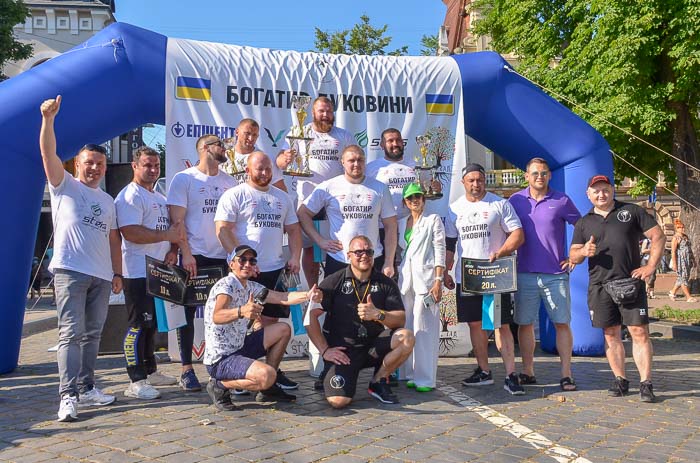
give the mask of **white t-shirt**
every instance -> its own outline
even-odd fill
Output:
[[[248,281],[245,288],[232,272],[226,276],[215,283],[210,292],[205,306],[204,315],[205,349],[203,363],[207,365],[213,365],[224,357],[237,351],[243,346],[247,330],[248,319],[242,318],[227,324],[215,324],[212,319],[217,297],[221,293],[231,296],[232,300],[228,308],[232,310],[247,303],[251,294],[258,294],[264,287],[256,282]]]
[[[57,269],[71,270],[109,281],[113,279],[113,274],[109,238],[110,230],[117,229],[116,213],[112,197],[100,188],[91,188],[65,172],[63,180],[56,188],[49,183],[54,231],[54,253],[48,269],[53,272]]]
[[[121,190],[115,200],[118,227],[123,227],[131,225],[139,225],[152,230],[167,230],[169,226],[169,218],[165,196],[156,191],[150,191],[135,183],[131,182]],[[161,260],[163,260],[170,247],[170,241],[163,241],[155,243],[143,244],[133,243],[122,237],[121,250],[122,248],[123,275],[127,278],[146,278],[145,255]]]
[[[346,146],[357,144],[356,140],[349,131],[335,126],[327,133],[316,132],[313,128],[313,124],[309,123],[304,127],[312,140],[306,150],[309,155],[309,168],[314,175],[310,177],[298,177],[297,192],[299,201],[302,201],[310,195],[314,188],[322,182],[343,174],[343,169],[340,161],[342,153]],[[289,148],[289,140],[282,149]]]
[[[236,162],[237,170],[242,171],[243,174],[231,175],[238,184],[243,184],[247,182],[249,176],[245,173],[248,157],[253,153],[244,154],[234,151],[234,158]],[[283,179],[282,172],[276,164],[275,160],[271,158],[272,166],[272,178],[270,183],[274,184]],[[230,174],[232,164],[231,160],[227,156],[227,161],[219,165],[219,169]]]
[[[216,176],[210,176],[203,173],[196,167],[192,167],[176,174],[171,183],[168,194],[167,204],[186,208],[185,223],[189,245],[193,255],[202,255],[206,257],[224,259],[226,254],[216,235],[214,219],[218,202],[223,193],[230,188],[236,186],[236,181],[229,175],[220,170]]]
[[[388,186],[391,193],[393,205],[397,213],[398,220],[408,216],[410,212],[405,206],[403,202],[403,188],[408,184],[416,182],[416,178],[415,171],[413,167],[414,163],[405,160],[400,162],[393,162],[383,158],[379,158],[367,164],[366,175],[371,178],[375,178]]]
[[[458,237],[458,244],[455,262],[455,277],[456,282],[461,282],[461,266],[460,257],[487,259],[503,245],[507,238],[508,234],[522,227],[521,223],[512,205],[506,200],[488,191],[482,200],[475,202],[468,201],[464,195],[449,206],[448,215],[445,222],[446,236],[450,238]]]
[[[351,239],[359,235],[365,235],[372,241],[375,251],[375,257],[383,255],[383,249],[379,239],[379,224],[382,219],[397,216],[391,201],[391,195],[386,185],[374,179],[366,177],[361,184],[354,184],[347,181],[343,174],[332,179],[321,183],[303,203],[315,215],[325,206],[330,228],[330,239],[339,240],[343,245],[343,251],[328,253],[338,261],[347,263],[347,253]]]
[[[284,267],[286,263],[283,252],[283,243],[284,227],[299,222],[291,200],[285,192],[273,186],[266,191],[260,191],[247,184],[242,184],[227,191],[220,199],[214,221],[225,221],[235,223],[235,236],[239,243],[249,245],[257,251],[258,266],[262,272],[266,272],[280,269]]]

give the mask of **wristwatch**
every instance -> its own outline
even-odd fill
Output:
[[[384,321],[386,317],[386,312],[382,310],[379,310],[378,321]]]

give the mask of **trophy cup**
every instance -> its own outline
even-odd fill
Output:
[[[228,174],[234,177],[238,177],[246,174],[244,162],[242,159],[236,159],[235,154],[235,147],[236,141],[234,137],[231,137],[223,140],[225,149],[225,154],[227,158],[226,162],[222,163],[220,167]]]
[[[294,156],[292,161],[282,173],[286,175],[300,177],[311,177],[313,175],[309,167],[309,154],[307,150],[308,143],[314,139],[309,136],[308,130],[305,130],[304,124],[307,114],[307,108],[311,102],[311,97],[307,95],[294,95],[291,100],[292,106],[295,111],[296,119],[293,123],[292,129],[287,137],[292,152]]]
[[[429,151],[431,143],[431,136],[428,132],[427,134],[416,136],[416,141],[419,147],[420,154],[416,154],[414,157],[416,164],[414,167],[416,175],[416,180],[421,186],[425,194],[425,200],[433,200],[441,198],[443,195],[440,190],[436,187],[437,177],[436,179],[437,158],[435,154]]]

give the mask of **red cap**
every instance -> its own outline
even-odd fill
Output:
[[[612,185],[611,181],[610,180],[607,176],[598,174],[600,175],[595,175],[590,178],[588,182],[588,186],[589,188],[596,183],[601,182],[608,183],[606,184]]]

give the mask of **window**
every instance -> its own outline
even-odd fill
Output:
[[[45,29],[46,27],[46,17],[34,17],[33,20],[33,27],[36,28],[41,29]]]
[[[57,29],[62,29],[64,30],[69,29],[69,18],[67,17],[58,17],[57,20]]]
[[[79,24],[79,29],[82,30],[91,30],[92,28],[92,22],[91,18],[81,18]]]

